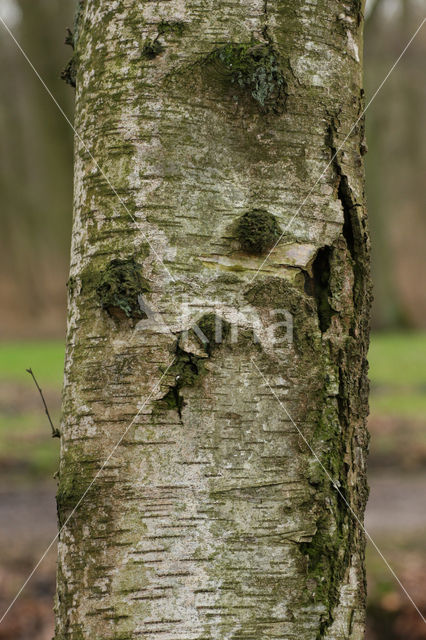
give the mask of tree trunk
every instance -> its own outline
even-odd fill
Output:
[[[367,493],[365,474],[367,393],[366,362],[369,305],[368,244],[363,187],[363,125],[358,123],[340,151],[339,147],[362,112],[362,8],[358,2],[283,0],[201,0],[150,2],[93,0],[81,2],[75,30],[76,111],[75,196],[58,509],[60,527],[56,640],[144,638],[148,640],[362,638],[364,621],[364,539],[361,524]]]

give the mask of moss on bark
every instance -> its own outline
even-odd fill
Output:
[[[142,266],[136,262],[134,258],[124,259],[117,258],[110,261],[105,268],[98,271],[92,269],[86,270],[82,277],[82,289],[85,294],[95,296],[102,308],[108,312],[110,316],[120,320],[124,318],[129,318],[136,320],[147,317],[140,303],[140,296],[150,291],[150,286],[148,280],[142,276]]]
[[[76,124],[90,150],[76,140],[75,202],[65,383],[61,431],[63,440],[58,499],[62,522],[110,452],[114,451],[85,502],[61,533],[58,575],[57,639],[101,637],[105,640],[134,637],[255,638],[297,637],[303,640],[361,640],[363,602],[362,531],[354,526],[333,482],[340,488],[352,509],[361,519],[366,499],[365,473],[366,355],[368,324],[368,239],[363,198],[363,174],[359,152],[361,131],[356,130],[311,193],[310,188],[359,116],[360,65],[347,43],[362,44],[353,7],[342,8],[341,3],[269,2],[240,3],[195,1],[190,5],[173,0],[160,6],[126,0],[114,5],[97,0],[84,4],[78,18]],[[278,308],[293,315],[294,342],[276,350],[264,329],[259,344],[253,344],[253,315],[267,327]],[[232,329],[216,347],[216,319],[225,316]],[[143,56],[144,43],[158,41],[164,49],[151,60]],[[147,294],[156,319],[144,318],[137,298]],[[263,258],[290,223],[287,241],[278,244],[264,265]],[[243,325],[237,341],[230,338],[238,322]],[[207,341],[190,331],[197,325]]]
[[[286,83],[279,60],[277,52],[270,43],[264,43],[253,39],[248,43],[230,43],[216,49],[207,57],[206,63],[215,65],[221,74],[228,78],[231,85],[243,91],[247,91],[262,110],[280,112],[284,111],[286,98]]]
[[[242,250],[250,254],[261,255],[272,249],[281,237],[281,230],[276,217],[266,211],[260,209],[256,209],[243,215],[239,220],[237,226],[237,236]]]

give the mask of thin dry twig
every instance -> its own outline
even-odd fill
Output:
[[[49,421],[52,431],[52,436],[53,438],[60,437],[60,433],[59,429],[55,428],[51,419],[45,399],[42,391],[31,368],[26,369],[26,370],[32,377],[41,397],[44,406],[45,412]]]

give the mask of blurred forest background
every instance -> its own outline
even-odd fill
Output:
[[[58,441],[52,441],[37,392],[25,370],[30,365],[37,374],[56,424],[59,419],[66,310],[65,305],[72,211],[72,160],[73,132],[2,25],[0,26],[0,305],[0,616],[56,532],[53,474],[58,464]],[[426,611],[426,262],[425,251],[426,227],[426,84],[425,80],[426,25],[407,51],[367,112],[367,192],[373,248],[373,274],[375,290],[372,345],[370,353],[372,387],[370,427],[372,435],[370,461],[371,496],[367,516],[367,528],[420,608]],[[66,27],[73,27],[74,0],[0,0],[0,17],[7,23],[61,106],[72,120],[73,92],[59,77],[72,54],[64,44]],[[425,15],[425,0],[372,0],[367,3],[365,39],[365,81],[367,100],[372,96]],[[426,638],[426,627],[375,550],[368,546],[369,640],[418,640]],[[48,640],[53,636],[52,596],[54,589],[55,552],[53,548],[0,628],[0,640]]]

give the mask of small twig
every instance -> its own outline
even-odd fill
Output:
[[[52,431],[52,436],[53,438],[58,437],[60,437],[60,431],[54,427],[53,423],[50,416],[43,394],[42,390],[39,385],[31,368],[25,370],[31,375],[38,390],[40,394],[45,410],[45,412],[49,421]]]

